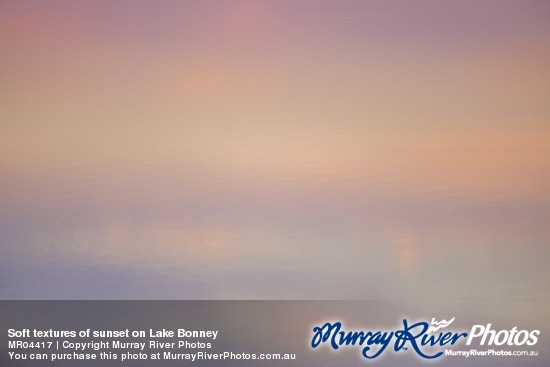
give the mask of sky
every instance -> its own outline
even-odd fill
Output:
[[[4,1],[0,2],[0,299],[421,299],[439,294],[443,299],[521,301],[521,312],[543,312],[550,298],[550,82],[550,4],[545,1],[289,1]]]

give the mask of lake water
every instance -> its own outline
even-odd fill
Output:
[[[427,299],[521,303],[516,314],[542,311],[549,301],[550,220],[549,35],[547,15],[531,3],[500,9],[430,5],[424,10],[377,4],[310,5],[280,2],[235,9],[230,5],[165,4],[154,9],[138,4],[126,11],[105,5],[70,5],[54,8],[5,2],[1,4],[0,70],[2,74],[0,154],[0,299]]]

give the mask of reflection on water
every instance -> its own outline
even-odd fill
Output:
[[[546,278],[549,254],[544,212],[533,215],[537,208],[514,207],[506,203],[480,203],[449,199],[359,198],[354,202],[328,204],[324,197],[317,202],[258,197],[252,202],[244,196],[222,203],[197,201],[192,205],[176,201],[157,206],[117,203],[115,209],[108,204],[35,203],[31,206],[6,208],[2,222],[3,246],[2,266],[3,279],[7,279],[2,286],[3,297],[44,298],[192,298],[239,299],[243,298],[292,299],[394,299],[423,297],[443,292],[444,298],[542,300],[548,297]]]
[[[249,14],[255,21],[235,15],[234,7],[196,2],[157,5],[133,4],[122,14],[102,3],[51,7],[3,2],[0,14],[1,129],[0,140],[0,298],[345,299],[421,299],[524,300],[523,309],[549,297],[550,222],[550,140],[548,103],[550,79],[547,17],[529,2],[507,11],[474,5],[432,4],[421,11],[369,2],[335,2],[323,5],[277,2]]]

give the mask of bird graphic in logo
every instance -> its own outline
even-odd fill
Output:
[[[448,321],[446,320],[442,320],[439,322],[436,321],[434,317],[433,319],[432,317],[431,326],[428,328],[427,333],[435,332],[450,325],[455,319],[455,317],[454,317]]]

